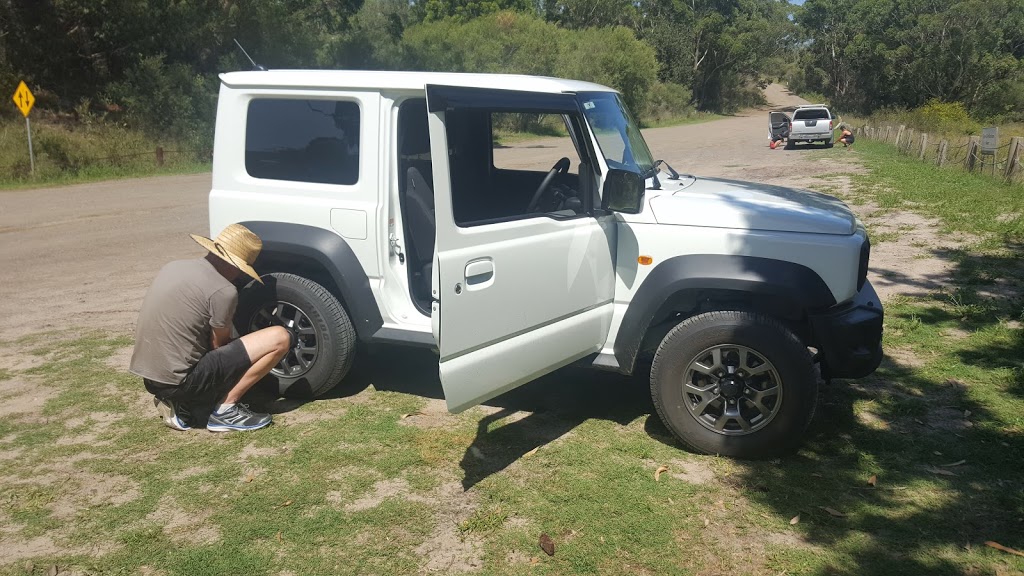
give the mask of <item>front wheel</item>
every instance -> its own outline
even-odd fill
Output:
[[[809,351],[792,332],[772,318],[754,313],[735,311],[714,311],[684,320],[667,334],[657,350],[651,370],[651,391],[657,412],[668,429],[681,441],[698,452],[750,459],[769,458],[789,451],[798,445],[814,413],[817,397],[817,380]]]
[[[335,296],[323,286],[309,279],[286,273],[274,273],[262,277],[264,285],[254,281],[241,291],[234,321],[236,331],[241,335],[278,324],[293,333],[294,346],[269,375],[277,384],[278,392],[285,397],[311,399],[320,396],[338,384],[350,370],[354,358],[356,342],[355,330],[344,308]]]

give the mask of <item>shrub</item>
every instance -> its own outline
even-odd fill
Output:
[[[645,123],[656,123],[678,118],[691,116],[695,111],[691,104],[692,92],[688,87],[673,83],[656,83],[651,86],[647,96],[646,105],[640,115]]]
[[[922,131],[942,133],[973,134],[979,131],[979,124],[973,120],[962,102],[942,102],[933,99],[923,106],[910,112],[907,119],[909,124]]]

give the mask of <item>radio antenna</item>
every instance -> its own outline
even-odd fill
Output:
[[[249,55],[242,46],[237,40],[238,39],[233,39],[235,43],[243,53],[245,56],[251,63],[253,67],[253,70],[266,71],[266,68],[262,66],[257,64]]]

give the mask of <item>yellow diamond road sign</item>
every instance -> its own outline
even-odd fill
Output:
[[[13,96],[13,100],[25,117],[27,118],[35,102],[35,98],[27,86],[24,81],[21,81]]]

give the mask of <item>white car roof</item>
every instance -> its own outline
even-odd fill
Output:
[[[424,90],[427,84],[454,86],[518,90],[553,93],[596,91],[615,92],[612,88],[594,83],[557,78],[523,75],[395,71],[302,70],[268,70],[264,71],[243,71],[223,73],[219,76],[224,84],[231,87],[263,88],[270,87],[293,88],[313,88],[396,90]]]

